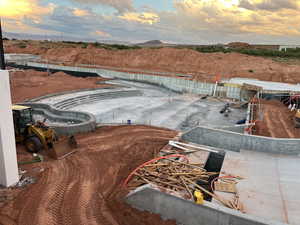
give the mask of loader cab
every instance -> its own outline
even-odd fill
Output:
[[[15,134],[17,141],[21,141],[24,139],[23,137],[26,132],[27,132],[27,128],[28,126],[33,124],[32,110],[30,107],[18,105],[13,105],[12,108],[13,114],[13,118],[14,124]]]

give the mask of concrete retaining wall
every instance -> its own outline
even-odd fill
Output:
[[[191,202],[179,198],[153,189],[148,186],[145,186],[128,195],[125,201],[135,208],[152,212],[153,213],[159,214],[165,219],[172,219],[176,220],[178,224],[189,225],[282,225],[284,224],[274,221],[272,221],[241,213],[237,211],[233,210],[207,202],[203,205],[198,205]]]
[[[224,130],[216,129],[205,127],[197,127],[181,135],[182,139],[186,141],[214,147],[221,148],[233,151],[240,151],[241,149],[272,153],[291,154],[300,154],[300,139],[275,138],[258,136],[242,134],[234,132]]]
[[[92,102],[96,101],[100,101],[104,99],[111,98],[132,97],[139,96],[143,94],[141,91],[137,90],[111,91],[100,93],[85,95],[67,99],[57,103],[52,106],[47,104],[35,102],[43,99],[53,97],[64,94],[68,94],[78,92],[78,91],[70,91],[59,93],[52,94],[34,99],[26,101],[25,103],[18,103],[21,105],[25,105],[29,106],[33,108],[34,114],[42,115],[52,121],[57,122],[64,123],[68,125],[51,125],[59,135],[72,135],[78,133],[89,132],[95,130],[96,126],[96,119],[92,114],[84,112],[71,111],[67,110],[69,107]],[[98,90],[100,89],[85,89],[79,91],[85,91]]]
[[[234,132],[241,133],[243,134],[245,129],[245,128],[248,126],[244,124],[242,125],[227,126],[217,127],[213,127],[216,129],[225,130]]]
[[[54,73],[59,72],[63,72],[70,75],[78,77],[97,77],[99,76],[98,73],[87,72],[83,72],[72,70],[54,69],[55,68],[39,67],[26,65],[29,63],[23,61],[19,61],[17,62],[9,62],[8,61],[7,66],[9,66],[20,69],[32,69],[37,71]]]
[[[74,134],[87,132],[94,131],[96,128],[96,121],[95,117],[91,114],[82,112],[70,111],[59,110],[51,107],[50,105],[39,103],[30,103],[26,102],[28,103],[22,103],[22,105],[24,105],[29,106],[33,108],[34,113],[41,114],[47,118],[51,120],[65,122],[71,121],[75,121],[77,123],[73,124],[69,124],[65,126],[63,125],[58,125],[50,126],[54,128],[58,135],[74,135]]]
[[[18,61],[22,62],[26,61],[25,62],[31,61],[40,60],[41,57],[37,55],[27,54],[19,54],[7,53],[9,54],[5,54],[5,61],[8,62],[18,62]]]
[[[19,61],[18,65],[22,65],[40,68],[46,68],[58,70],[71,71],[83,72],[90,73],[97,73],[101,76],[107,78],[115,78],[127,80],[143,82],[157,85],[162,86],[171,90],[183,93],[189,93],[205,95],[212,95],[216,92],[216,97],[225,97],[240,100],[241,96],[241,89],[237,87],[223,86],[217,86],[215,92],[215,84],[211,83],[204,83],[190,80],[168,77],[143,74],[139,74],[120,72],[102,69],[92,68],[77,67],[54,65],[31,62],[25,63],[27,62],[21,63]]]

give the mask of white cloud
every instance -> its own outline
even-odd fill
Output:
[[[0,7],[0,14],[2,18],[17,19],[21,20],[20,19],[25,16],[32,18],[39,19],[40,16],[52,13],[56,6],[55,4],[51,3],[45,6],[40,5],[38,0],[1,0]]]
[[[101,37],[110,37],[112,36],[108,33],[100,30],[98,30],[94,32],[95,34]]]
[[[299,5],[299,0],[240,0],[239,6],[243,8],[249,9],[252,10],[260,10],[275,11],[285,9],[298,9]]]
[[[84,34],[87,37],[96,39],[102,37],[129,41],[158,39],[184,43],[212,43],[238,41],[245,41],[253,43],[298,43],[300,34],[300,16],[298,4],[299,0],[286,0],[286,4],[281,0],[178,0],[174,0],[174,10],[162,11],[144,8],[140,11],[134,11],[131,0],[112,0],[108,1],[102,0],[87,0],[91,4],[101,4],[110,5],[118,9],[119,14],[97,14],[85,6],[85,8],[59,7],[52,7],[51,10],[42,9],[37,0],[20,0],[20,1],[35,3],[34,10],[30,13],[23,12],[17,17],[10,18],[5,20],[11,30],[13,29],[14,21],[17,28],[22,26],[28,30],[43,30],[47,32],[60,33],[80,37]],[[272,4],[271,7],[266,7],[266,3]]]
[[[82,17],[90,15],[90,12],[86,10],[77,8],[76,7],[73,11],[73,13],[75,16]]]
[[[199,32],[203,31],[216,32],[224,35],[241,34],[254,33],[258,35],[273,35],[277,36],[292,35],[300,35],[300,14],[297,7],[291,7],[293,2],[296,4],[299,1],[290,1],[290,4],[282,4],[283,0],[273,0],[273,6],[278,6],[276,11],[266,11],[266,9],[260,9],[261,4],[266,4],[272,1],[258,0],[242,0],[238,2],[229,0],[184,0],[182,1],[176,1],[175,4],[177,11],[176,17],[181,18],[177,21],[183,30],[194,30],[194,32]],[[242,3],[245,7],[240,7]],[[269,3],[271,9],[272,4]]]
[[[121,13],[129,11],[134,11],[133,2],[132,0],[72,0],[78,2],[79,2],[83,4],[93,4],[95,5],[100,4],[112,7],[118,10],[119,13]]]
[[[150,12],[140,12],[142,13],[134,12],[128,12],[118,16],[118,17],[127,21],[131,22],[131,21],[140,23],[145,24],[153,24],[159,22],[160,18],[159,17],[156,13]]]

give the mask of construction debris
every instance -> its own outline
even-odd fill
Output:
[[[170,140],[167,147],[163,148],[160,152],[161,155],[165,155],[176,154],[186,155],[197,152],[202,151],[209,152],[218,153],[221,151],[223,151],[223,149],[198,144],[194,144],[181,142],[174,140]]]
[[[237,192],[236,188],[236,184],[234,183],[219,182],[215,182],[214,184],[215,186],[215,190],[218,191],[231,193],[235,193]]]
[[[221,114],[224,114],[225,117],[228,117],[230,112],[231,112],[230,108],[230,104],[228,103],[226,103],[222,109],[220,111]]]
[[[219,173],[205,171],[202,165],[189,163],[187,158],[183,155],[174,154],[174,155],[165,156],[153,159],[136,168],[127,178],[123,184],[132,190],[144,184],[149,184],[160,189],[161,190],[169,193],[176,192],[178,196],[188,200],[193,200],[196,202],[202,202],[194,194],[199,192],[208,194],[209,195],[227,207],[242,211],[241,203],[238,200],[238,195],[235,190],[235,198],[232,200],[226,200],[211,192],[197,183],[201,182],[201,183],[209,185],[210,176],[215,176]],[[185,159],[183,160],[177,160],[179,159]]]
[[[25,165],[34,163],[43,162],[44,160],[43,156],[39,154],[33,153],[33,159],[29,161],[26,161],[18,162],[18,165]]]
[[[163,189],[168,189],[173,191],[184,192],[182,196],[187,196],[186,199],[193,199],[193,194],[192,194],[195,189],[191,183],[192,182],[196,182],[201,179],[204,182],[208,182],[208,178],[215,173],[210,173],[198,165],[172,159],[178,157],[178,155],[172,155],[169,157],[164,157],[158,158],[154,163],[145,164],[133,173],[133,178],[130,183],[129,187],[135,188],[144,184],[150,184],[155,185]]]
[[[36,179],[32,177],[28,177],[30,176],[26,177],[21,177],[20,181],[16,184],[16,187],[22,187],[26,186],[30,184],[32,184],[36,182]]]
[[[216,150],[207,146],[200,145],[198,146],[194,144],[189,144],[177,141],[169,141],[169,145],[173,146],[174,147],[186,151],[183,153],[187,154],[199,151],[204,151],[216,153],[219,153],[219,150]]]

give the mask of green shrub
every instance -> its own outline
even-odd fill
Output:
[[[103,48],[109,50],[126,50],[135,49],[139,49],[142,47],[138,46],[129,46],[125,45],[113,44],[105,44],[96,42],[92,44],[95,46],[93,47],[99,48]]]
[[[300,58],[300,48],[292,49],[288,49],[285,51],[274,50],[266,49],[243,49],[229,48],[225,48],[221,46],[207,46],[203,47],[199,47],[193,48],[195,50],[204,53],[223,52],[223,53],[236,52],[243,54],[251,55],[256,56],[270,57],[289,58]]]
[[[88,47],[88,43],[83,43],[82,46],[82,48],[87,48]]]
[[[19,46],[17,47],[22,48],[26,48],[28,46],[24,43],[21,43],[17,45]]]

